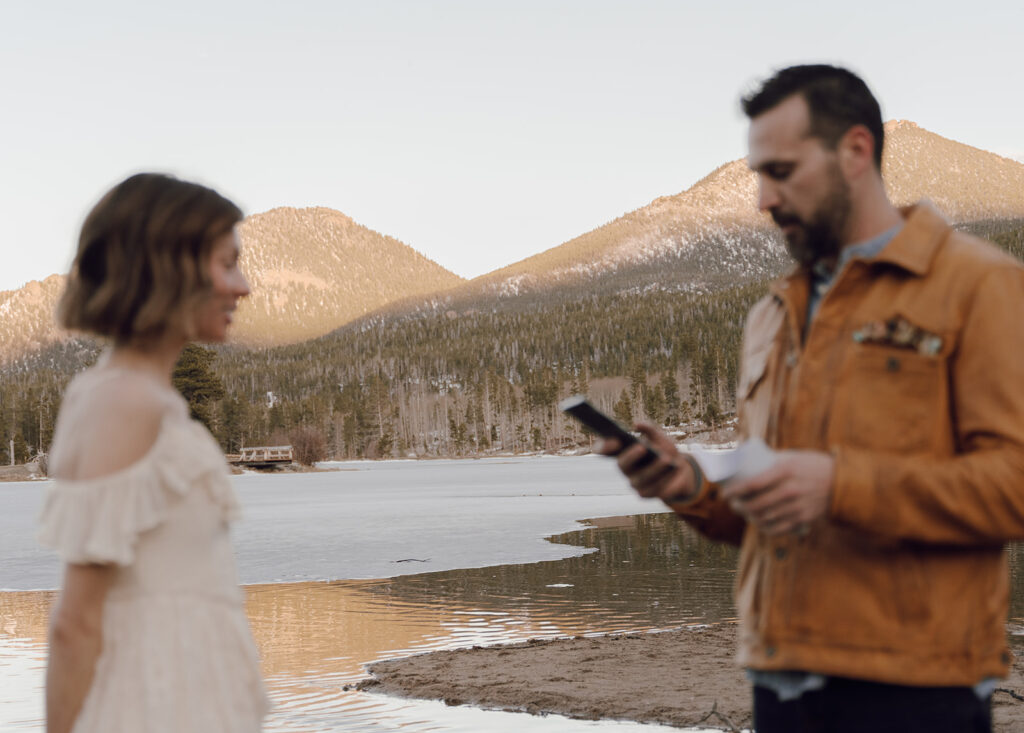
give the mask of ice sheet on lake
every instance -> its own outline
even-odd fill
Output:
[[[233,528],[241,582],[256,583],[383,577],[463,568],[561,559],[586,553],[589,549],[553,544],[543,538],[579,528],[581,519],[667,511],[659,501],[641,499],[634,494],[611,460],[596,456],[571,457],[510,457],[474,460],[360,462],[343,465],[343,470],[293,474],[246,474],[232,478],[243,509],[243,518]],[[35,543],[35,523],[42,505],[42,484],[19,484],[17,489],[2,489],[6,512],[0,515],[0,588],[37,589],[58,587],[60,569],[56,558]]]

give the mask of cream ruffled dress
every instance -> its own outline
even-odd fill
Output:
[[[157,439],[145,456],[130,466],[105,477],[82,481],[56,480],[48,489],[41,520],[40,542],[56,551],[66,563],[113,563],[119,567],[104,608],[102,650],[91,687],[72,733],[249,733],[259,730],[268,704],[261,677],[257,651],[246,619],[227,524],[238,516],[238,506],[221,450],[205,428],[190,419],[184,399],[153,381],[150,385],[167,405]],[[60,475],[61,450],[91,425],[79,398],[103,379],[147,379],[129,371],[106,368],[87,371],[75,378],[66,391],[52,453],[55,475]]]

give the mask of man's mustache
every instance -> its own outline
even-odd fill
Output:
[[[798,225],[803,226],[803,222],[797,215],[775,210],[771,210],[770,213],[776,225],[781,228],[787,225]]]

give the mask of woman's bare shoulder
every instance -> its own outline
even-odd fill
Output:
[[[162,388],[151,378],[124,370],[109,374],[99,371],[78,378],[63,408],[56,440],[60,445],[61,460],[55,471],[58,478],[79,481],[94,479],[113,474],[131,466],[147,456],[159,436],[163,420],[171,408],[166,389]]]

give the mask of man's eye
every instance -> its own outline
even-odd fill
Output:
[[[765,169],[765,173],[774,180],[784,180],[790,175],[793,169],[793,165],[785,164],[783,165],[770,165]]]

